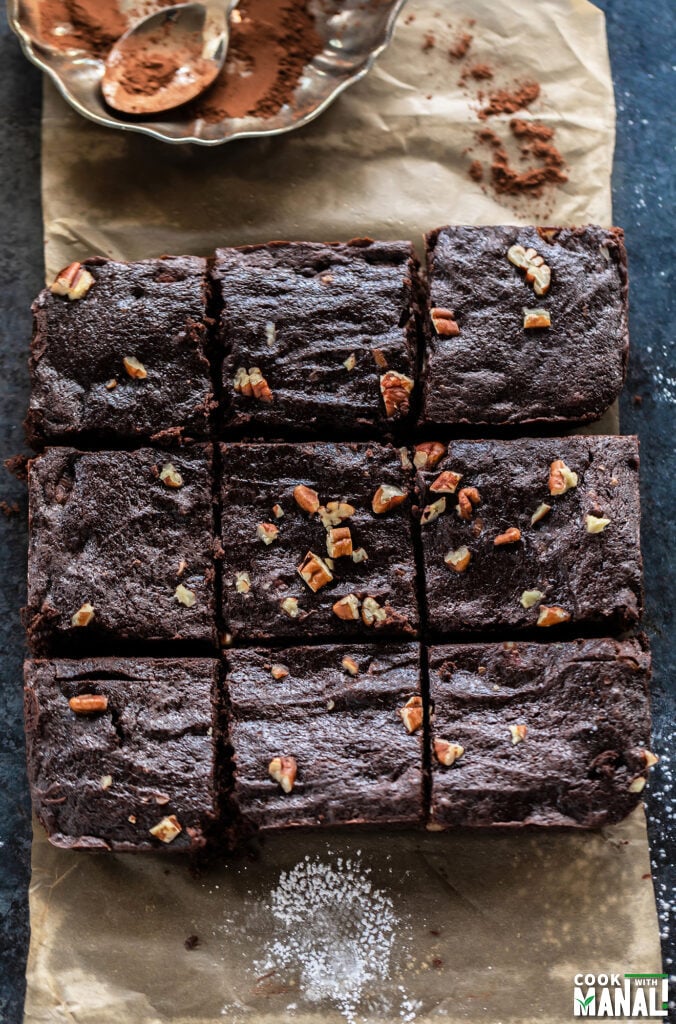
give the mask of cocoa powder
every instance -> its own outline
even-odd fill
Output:
[[[460,32],[455,38],[449,49],[449,55],[452,59],[457,60],[463,59],[470,49],[473,39],[472,35],[465,32]]]
[[[480,119],[499,114],[510,114],[530,106],[540,96],[540,84],[534,81],[527,81],[517,85],[512,89],[502,89],[490,94],[488,104],[479,111],[478,115]]]
[[[323,41],[319,36],[305,0],[241,0],[231,26],[230,43],[225,67],[211,88],[186,108],[186,114],[213,123],[224,119],[251,116],[263,118],[274,116],[292,98],[305,67],[323,48]],[[63,50],[78,48],[103,59],[116,41],[139,16],[171,4],[175,0],[158,0],[131,14],[130,21],[123,15],[118,0],[32,0],[33,17],[40,40],[54,49]],[[169,81],[179,63],[172,67],[165,54],[159,59],[157,53],[149,52],[125,77],[125,86],[130,92],[147,93]]]
[[[541,197],[547,185],[561,185],[569,179],[565,171],[565,162],[559,150],[551,141],[554,134],[552,129],[539,123],[514,120],[510,124],[511,131],[519,144],[521,156],[539,161],[536,165],[519,171],[512,165],[506,146],[500,136],[494,130],[486,128],[477,133],[477,141],[492,148],[490,171],[491,183],[496,193],[504,195],[525,195]],[[483,167],[480,161],[474,161],[467,172],[473,180],[480,181],[483,177]],[[481,168],[481,178],[477,175]]]

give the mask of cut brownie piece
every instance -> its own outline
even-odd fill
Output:
[[[223,502],[222,523],[224,615],[229,633],[242,640],[318,637],[340,639],[360,636],[371,639],[374,632],[390,636],[415,636],[418,620],[409,495],[410,477],[394,447],[380,445],[311,443],[303,444],[232,444],[223,446]]]
[[[424,374],[423,421],[439,423],[512,424],[533,421],[587,421],[599,418],[618,396],[624,381],[628,348],[627,274],[623,232],[615,227],[547,228],[501,226],[497,227],[443,227],[426,236],[431,309],[426,317],[427,349]]]
[[[656,760],[649,751],[650,727],[648,690],[651,660],[646,645],[638,641],[592,640],[555,644],[466,645],[434,647],[429,650],[432,764],[431,827],[510,825],[558,825],[596,827],[622,819],[636,806],[645,783],[646,769]]]
[[[26,428],[33,445],[72,440],[78,434],[115,439],[135,439],[173,430],[197,437],[206,435],[212,400],[209,364],[205,354],[206,261],[196,257],[168,257],[129,263],[93,258],[65,269],[50,290],[45,288],[33,304],[34,330],[30,362],[32,390]]]
[[[97,658],[89,660],[36,660],[25,664],[25,713],[29,778],[34,808],[54,845],[67,848],[138,851],[166,849],[175,852],[203,845],[205,832],[217,814],[216,744],[220,733],[217,688],[218,662],[206,659],[172,660]]]
[[[360,238],[345,244],[277,243],[218,250],[212,272],[222,304],[220,339],[225,355],[223,372],[228,424],[249,427],[293,428],[303,432],[387,428],[406,418],[412,398],[411,392],[416,374],[418,289],[417,262],[409,242],[378,242]]]
[[[562,623],[630,625],[638,620],[641,607],[641,564],[639,538],[638,443],[635,437],[577,436],[562,438],[503,441],[453,441],[435,471],[418,474],[419,497],[424,508],[421,519],[429,623],[435,634],[555,626]]]
[[[149,448],[131,452],[82,452],[72,449],[51,449],[30,463],[29,478],[30,528],[26,622],[33,649],[47,650],[60,640],[80,646],[97,645],[102,639],[147,641],[182,640],[216,642],[213,572],[212,447],[200,445],[172,452]]]
[[[292,826],[331,826],[349,824],[414,825],[422,819],[422,706],[418,644],[386,646],[329,646],[229,651],[227,683],[231,713],[229,734],[235,761],[233,802],[244,824],[266,831]]]

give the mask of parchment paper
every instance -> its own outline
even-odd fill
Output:
[[[32,930],[25,1021],[53,1024],[184,1024],[370,1021],[567,1023],[573,1016],[573,977],[578,971],[659,972],[660,953],[644,816],[640,808],[624,824],[598,833],[306,834],[266,841],[257,858],[226,861],[195,878],[185,862],[159,857],[90,856],[54,850],[36,824],[30,901]],[[614,108],[602,13],[581,0],[461,0],[451,3],[410,0],[391,46],[368,77],[348,92],[318,121],[301,132],[273,140],[237,143],[215,150],[182,149],[98,128],[77,117],[47,84],[43,128],[43,194],[48,278],[70,261],[94,252],[131,259],[171,252],[209,253],[215,246],[279,238],[420,237],[424,230],[443,223],[610,222]],[[462,65],[449,63],[447,45],[474,18],[472,59],[493,64],[498,86],[518,77],[537,77],[544,89],[531,114],[556,127],[558,144],[569,163],[570,181],[543,203],[501,204],[466,177],[467,156],[478,122],[457,82]],[[435,32],[436,46],[423,53],[422,42],[426,31]],[[186,950],[184,940],[196,934],[200,945]],[[612,415],[603,429],[618,429]]]

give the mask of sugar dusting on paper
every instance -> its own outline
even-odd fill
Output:
[[[391,979],[398,959],[405,951],[405,928],[395,912],[391,897],[373,885],[368,868],[364,868],[359,861],[337,857],[330,863],[307,856],[291,870],[282,873],[267,906],[271,920],[270,939],[253,967],[258,978],[269,978],[271,973],[291,981],[300,1000],[312,1004],[323,1003],[337,1009],[349,1024],[364,1020],[364,1014],[374,1010],[408,1023],[415,1020],[418,1004],[407,998],[402,987],[396,987],[398,1006],[383,1007],[380,983]],[[293,1003],[287,1010],[298,1008]]]

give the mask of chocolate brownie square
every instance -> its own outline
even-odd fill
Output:
[[[71,443],[79,434],[114,440],[132,440],[170,431],[185,431],[190,437],[206,436],[212,400],[210,368],[205,352],[206,284],[206,260],[185,255],[127,263],[97,258],[66,268],[51,287],[40,293],[33,306],[34,326],[30,363],[32,390],[26,426],[29,439],[34,446],[58,442]]]
[[[423,421],[436,423],[513,424],[530,422],[585,421],[598,419],[618,396],[624,382],[628,349],[627,272],[623,232],[617,228],[462,227],[441,227],[426,236],[430,298],[426,320],[427,348],[423,378]]]
[[[218,334],[224,354],[223,376],[227,424],[253,429],[268,428],[308,432],[386,429],[406,419],[411,405],[417,355],[418,265],[409,242],[375,242],[368,239],[357,239],[345,244],[286,243],[282,242],[218,250],[212,272],[222,309]]]
[[[213,572],[212,453],[209,445],[199,445],[173,452],[147,448],[131,452],[83,452],[68,448],[50,449],[29,464],[29,542],[27,627],[34,650],[53,650],[55,644],[93,648],[101,642],[183,640],[216,643]]]
[[[458,826],[523,825],[596,827],[621,820],[636,806],[645,783],[646,769],[657,760],[648,749],[650,737],[649,697],[650,657],[646,644],[637,640],[596,639],[554,644],[512,643],[432,647],[429,652],[431,714],[432,780],[430,827],[434,829]]]
[[[508,441],[451,441],[446,454],[434,470],[418,474],[417,485],[422,514],[421,527],[429,624],[436,635],[504,629],[521,630],[536,627],[561,627],[562,623],[627,627],[639,620],[642,598],[639,534],[638,443],[636,437],[576,436],[567,438],[523,439]]]
[[[223,479],[222,527],[224,615],[228,631],[237,639],[257,641],[278,638],[372,639],[374,634],[407,637],[416,635],[418,620],[409,490],[412,481],[398,451],[388,445],[339,443],[273,444],[255,443],[222,445]]]
[[[165,849],[173,853],[204,845],[205,834],[217,813],[217,744],[219,733],[218,662],[207,659],[143,659],[95,658],[86,660],[38,660],[25,663],[25,714],[29,781],[35,810],[54,846],[92,850],[147,851]]]
[[[423,712],[420,685],[420,650],[416,644],[386,646],[321,646],[266,650],[233,650],[228,653],[227,687],[230,706],[230,741],[234,750],[234,784],[232,800],[244,824],[266,831],[295,826],[330,826],[350,824],[413,825],[421,821],[423,812],[422,727]]]

